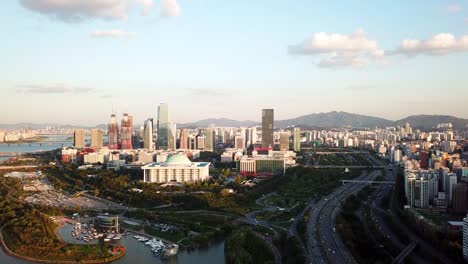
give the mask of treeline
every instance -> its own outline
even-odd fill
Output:
[[[225,245],[225,256],[227,264],[240,264],[275,263],[273,254],[270,249],[265,243],[261,237],[260,237],[248,227],[244,226],[240,228],[235,230],[230,234],[226,240]]]
[[[22,256],[38,259],[59,261],[72,260],[89,260],[104,259],[110,257],[107,249],[103,246],[90,246],[92,247],[79,246],[73,247],[60,241],[56,236],[54,230],[57,226],[48,216],[39,211],[22,201],[23,194],[22,189],[21,182],[16,179],[6,178],[0,177],[0,224],[3,228],[2,234],[5,242],[9,249]]]

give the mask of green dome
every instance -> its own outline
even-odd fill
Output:
[[[175,154],[168,157],[165,163],[170,164],[185,164],[190,165],[191,163],[191,162],[187,157],[186,155],[182,154]]]

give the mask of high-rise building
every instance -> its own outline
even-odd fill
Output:
[[[112,114],[110,123],[108,125],[108,143],[109,149],[119,149],[119,129],[117,121],[116,116],[115,114]]]
[[[245,137],[242,135],[236,135],[235,138],[235,148],[238,149],[244,149],[246,145],[245,142]]]
[[[289,149],[289,136],[290,138],[289,132],[281,132],[280,135],[280,150],[283,151],[288,151]]]
[[[167,126],[167,136],[168,138],[167,143],[168,141],[167,149],[170,150],[176,150],[176,123],[170,122]]]
[[[421,151],[420,156],[421,154],[420,166],[422,169],[426,169],[428,168],[428,164],[429,160],[428,154],[425,150]]]
[[[410,123],[406,123],[405,128],[405,130],[406,134],[412,134],[412,129]]]
[[[133,117],[128,115],[127,113],[124,113],[123,118],[121,121],[121,148],[124,149],[132,149],[133,124]]]
[[[85,137],[86,131],[83,129],[78,129],[74,131],[74,147],[79,148],[83,148],[86,146],[85,143]]]
[[[206,137],[207,136],[200,134],[196,136],[196,149],[203,151],[205,150]]]
[[[189,134],[188,130],[184,128],[185,129],[181,129],[180,140],[180,149],[189,149]]]
[[[422,178],[412,178],[408,179],[408,183],[409,187],[408,189],[409,193],[409,199],[408,201],[410,206],[418,208],[428,208],[429,204],[429,180],[427,180],[421,177]]]
[[[468,187],[465,183],[462,183],[454,185],[453,196],[453,209],[457,212],[467,212],[468,208]]]
[[[463,219],[463,256],[466,262],[467,260],[468,262],[468,214],[467,217]]]
[[[294,130],[294,134],[293,138],[294,142],[294,150],[295,152],[299,152],[301,149],[301,131],[299,127],[295,127]]]
[[[145,121],[143,131],[143,142],[144,148],[150,150],[154,150],[153,133],[153,120],[154,119],[150,118]]]
[[[262,112],[262,147],[265,148],[273,148],[274,144],[273,132],[274,126],[274,109],[263,109]]]
[[[452,206],[453,198],[454,188],[457,183],[457,175],[454,173],[447,173],[446,177],[445,178],[445,192],[449,206]]]
[[[400,163],[402,160],[402,151],[401,149],[397,149],[394,151],[393,162],[396,163]]]
[[[168,104],[164,103],[161,103],[158,107],[157,133],[157,148],[160,149],[166,150],[168,149],[169,141],[168,143],[169,137],[169,124],[170,120],[169,113],[169,108]]]
[[[202,129],[200,132],[200,134],[204,136],[204,151],[206,151],[213,152],[215,149],[215,134],[213,130],[211,129]],[[197,148],[200,149],[200,147]]]
[[[247,141],[248,146],[247,146],[248,148],[251,144],[252,145],[256,144],[258,139],[257,134],[257,129],[256,127],[252,127],[248,129],[249,134],[248,143]]]
[[[216,143],[218,144],[222,143],[220,144],[224,144],[226,143],[225,132],[223,128],[218,128],[216,138],[217,138]]]
[[[103,131],[99,129],[92,129],[91,132],[91,147],[94,148],[102,148],[103,146]]]

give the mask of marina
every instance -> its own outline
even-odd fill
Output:
[[[185,264],[196,263],[203,263],[212,264],[225,263],[224,254],[224,242],[220,241],[213,243],[208,247],[194,250],[189,250],[178,248],[171,249],[171,243],[165,242],[160,239],[131,232],[119,235],[112,233],[99,238],[88,241],[80,240],[74,238],[72,233],[75,229],[73,224],[65,224],[58,232],[61,238],[66,242],[72,244],[96,244],[101,240],[116,246],[124,246],[126,249],[126,255],[122,258],[114,262],[118,264],[137,263]],[[18,264],[26,262],[17,262],[4,262],[8,264]],[[0,256],[0,263],[4,264],[1,254]],[[81,236],[88,235],[82,233],[84,230],[82,226]],[[11,258],[5,255],[6,260]],[[175,249],[177,254],[173,255]],[[161,254],[166,252],[168,254]],[[108,241],[104,239],[109,239]],[[13,259],[12,261],[17,261]]]

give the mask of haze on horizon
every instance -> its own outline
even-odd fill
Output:
[[[134,116],[135,123],[139,124],[149,117],[155,117],[159,102],[168,102],[173,121],[184,123],[209,118],[226,118],[238,120],[261,120],[261,108],[275,108],[275,119],[287,119],[313,113],[342,111],[397,120],[413,114],[440,114],[468,118],[468,93],[466,68],[468,60],[468,1],[402,0],[380,3],[373,1],[289,1],[143,0],[64,0],[60,3],[50,0],[13,0],[0,2],[0,14],[4,22],[0,25],[4,38],[1,42],[0,84],[2,95],[0,109],[3,113],[0,124],[24,122],[93,125],[107,123],[113,110],[119,115],[125,111]]]

